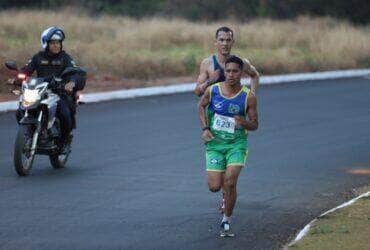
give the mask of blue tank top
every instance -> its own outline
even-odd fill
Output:
[[[232,143],[239,139],[246,139],[248,131],[239,125],[235,126],[234,132],[223,131],[219,130],[214,127],[215,124],[220,124],[219,119],[221,117],[215,118],[219,115],[232,118],[236,115],[243,117],[245,120],[246,114],[247,104],[247,100],[249,96],[250,91],[246,86],[242,86],[241,90],[236,95],[231,98],[228,98],[222,95],[221,88],[221,83],[217,83],[212,85],[210,89],[209,119],[209,123],[212,134],[217,138],[221,141],[228,143]]]
[[[247,100],[250,91],[246,86],[242,86],[241,91],[232,98],[228,98],[222,95],[221,88],[221,83],[217,83],[212,85],[210,89],[210,102],[209,109],[213,112],[224,116],[233,117],[236,115],[244,117],[246,116]]]
[[[226,80],[225,75],[224,69],[221,66],[218,62],[217,59],[216,55],[213,55],[212,58],[213,59],[214,71],[218,70],[220,71],[220,75],[216,81],[216,83],[220,82],[224,82]]]

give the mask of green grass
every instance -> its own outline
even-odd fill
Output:
[[[364,250],[369,249],[370,243],[370,198],[368,197],[358,200],[353,206],[346,207],[317,220],[309,232],[309,234],[296,244],[289,249],[305,250],[312,249],[319,250],[335,249]]]

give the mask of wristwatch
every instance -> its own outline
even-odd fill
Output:
[[[202,131],[209,130],[210,130],[210,127],[208,126],[205,127],[204,128],[203,126]]]

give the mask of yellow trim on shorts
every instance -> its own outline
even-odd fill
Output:
[[[206,169],[206,171],[215,172],[224,172],[227,170],[216,170],[210,169]]]
[[[244,164],[239,163],[241,162],[237,163],[236,162],[234,163],[230,163],[226,165],[226,168],[233,166],[242,166],[243,169],[246,165],[247,159],[249,154],[249,150],[248,149],[245,151]]]
[[[231,163],[227,165],[226,168],[236,166],[241,166],[243,169],[245,166],[245,164],[237,163]]]

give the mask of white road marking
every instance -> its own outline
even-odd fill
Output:
[[[142,88],[105,92],[101,92],[84,94],[83,102],[92,103],[112,100],[121,99],[126,99],[138,97],[153,96],[158,95],[169,94],[184,93],[193,91],[195,87],[195,83],[186,83],[170,86],[165,86]],[[262,76],[260,79],[260,85],[270,85],[293,82],[300,82],[316,80],[323,80],[343,78],[370,76],[370,69],[357,69],[355,70],[329,71],[323,72],[290,74],[270,76]],[[0,112],[11,111],[18,109],[18,101],[11,101],[9,102],[0,102]],[[242,83],[248,85],[251,79],[242,79]]]

